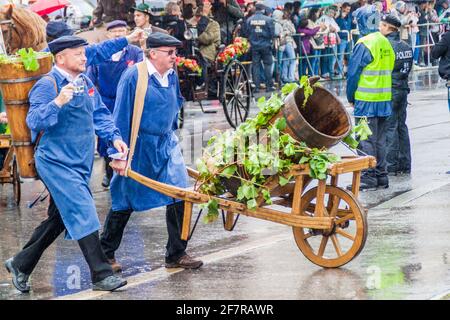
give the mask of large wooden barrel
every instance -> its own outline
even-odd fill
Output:
[[[303,108],[303,103],[305,98],[303,88],[299,88],[288,95],[284,102],[284,106],[274,118],[272,121],[283,116],[287,119],[287,127],[284,131],[300,141],[304,142],[311,147],[324,147],[328,148],[340,142],[351,131],[351,119],[344,106],[338,98],[330,91],[320,86],[315,86],[312,95],[308,97],[306,104]],[[310,82],[314,83],[317,79],[310,78]]]
[[[6,107],[7,116],[11,131],[12,142],[15,152],[19,167],[19,173],[22,178],[36,178],[37,175],[34,164],[34,147],[31,141],[31,133],[26,123],[26,118],[29,108],[28,94],[33,86],[43,75],[49,73],[52,67],[53,60],[52,55],[40,55],[38,59],[40,67],[37,71],[26,71],[22,63],[18,61],[16,62],[0,63],[0,87]]]

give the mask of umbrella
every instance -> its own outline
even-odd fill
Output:
[[[302,8],[317,7],[324,7],[332,5],[336,3],[338,1],[332,0],[307,0],[302,6]]]
[[[29,9],[34,12],[41,16],[46,15],[70,5],[71,3],[67,0],[38,0],[30,6]]]

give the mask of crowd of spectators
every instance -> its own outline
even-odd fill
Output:
[[[253,79],[256,68],[263,87],[272,83],[265,76],[271,74],[276,82],[285,83],[296,81],[303,75],[318,75],[325,79],[342,79],[346,77],[347,66],[352,49],[360,37],[378,31],[378,24],[382,15],[386,13],[391,13],[398,17],[402,24],[400,31],[401,39],[413,46],[415,68],[434,65],[438,63],[431,55],[431,47],[439,41],[440,37],[447,29],[447,23],[450,16],[449,0],[414,0],[410,1],[394,0],[349,0],[349,2],[331,1],[322,0],[285,2],[283,6],[271,7],[264,5],[270,1],[226,0],[170,0],[162,11],[148,7],[148,24],[161,28],[185,43],[188,38],[194,38],[207,65],[213,62],[221,44],[227,45],[238,35],[248,38],[253,48],[270,48],[271,60],[266,52],[263,56],[248,54],[247,59],[255,60],[262,67],[253,68]],[[111,0],[98,0],[91,23],[91,27],[104,25],[113,20],[126,20],[131,29],[136,27],[136,18],[131,8],[142,5],[141,1],[121,0],[122,5],[118,6]],[[273,24],[274,34],[252,35],[254,26],[249,23],[257,12],[257,5],[265,7],[260,12],[266,17],[269,24]],[[50,38],[54,36],[54,30],[50,30]],[[188,54],[187,50],[181,50],[181,54]]]

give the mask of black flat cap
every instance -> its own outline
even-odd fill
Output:
[[[182,42],[170,35],[164,33],[158,32],[152,32],[148,37],[146,41],[146,45],[148,49],[152,48],[165,47],[163,46],[172,47],[180,47],[182,44]]]
[[[107,24],[107,28],[106,26],[107,31],[114,29],[114,28],[125,27],[125,28],[128,27],[126,22],[122,20],[114,20]]]
[[[401,27],[401,23],[399,19],[395,16],[391,14],[386,14],[381,17],[381,21],[382,21],[393,26],[397,28],[399,28]]]
[[[69,27],[69,25],[68,24],[62,21],[50,21],[49,23],[48,21],[46,28],[46,35],[54,39],[64,36],[71,35],[75,32]]]
[[[87,41],[85,39],[75,36],[63,36],[48,43],[48,45],[50,52],[54,55],[66,49],[73,48],[77,48],[79,47],[88,45]]]

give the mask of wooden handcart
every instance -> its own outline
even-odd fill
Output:
[[[0,137],[0,149],[6,149],[8,150],[4,159],[3,163],[0,163],[0,184],[12,184],[13,187],[14,201],[16,205],[19,205],[21,198],[21,187],[19,174],[18,169],[17,161],[14,153],[14,149],[11,142],[11,136],[3,134]]]
[[[243,215],[287,225],[292,227],[295,240],[300,251],[312,262],[322,267],[331,268],[339,267],[349,262],[359,254],[363,248],[367,237],[367,223],[365,210],[357,200],[362,170],[375,167],[376,163],[375,158],[368,156],[349,156],[343,157],[341,162],[332,164],[328,170],[329,180],[318,180],[318,186],[308,189],[306,188],[313,180],[309,175],[309,165],[295,165],[286,176],[291,175],[295,177],[294,181],[282,187],[278,183],[278,175],[268,180],[266,186],[271,192],[273,205],[265,205],[262,196],[258,202],[259,208],[250,211],[244,204],[237,202],[234,198],[216,197],[220,207],[226,214],[224,226],[226,230],[232,230],[239,215]],[[165,184],[148,178],[128,169],[128,176],[152,189],[171,197],[185,201],[184,219],[182,229],[182,239],[187,240],[191,231],[191,225],[193,205],[209,202],[210,196],[188,189],[184,189]],[[338,186],[339,176],[346,173],[353,173],[352,191],[348,191]],[[199,172],[188,168],[188,173],[192,178],[197,179]]]
[[[305,164],[294,165],[289,172],[284,173],[284,177],[294,177],[293,181],[283,186],[279,185],[279,175],[274,175],[267,179],[264,186],[271,194],[272,205],[266,205],[265,199],[261,196],[257,200],[257,209],[251,209],[226,194],[215,198],[192,189],[185,189],[162,183],[144,176],[132,170],[131,165],[137,140],[144,104],[148,73],[145,65],[141,63],[138,67],[138,76],[130,138],[130,149],[126,171],[127,177],[167,196],[185,201],[182,235],[182,239],[186,240],[190,239],[193,204],[207,203],[212,198],[216,200],[220,209],[226,212],[225,229],[231,231],[234,227],[239,215],[243,215],[292,226],[296,243],[302,253],[311,261],[320,266],[330,268],[339,267],[349,262],[359,254],[363,248],[367,237],[367,227],[366,212],[357,199],[360,183],[361,171],[376,166],[376,159],[370,156],[352,156],[342,157],[340,161],[329,166],[326,179],[317,180],[317,186],[307,189],[312,180],[309,165]],[[299,108],[305,99],[303,89],[297,89],[285,99],[283,108],[272,119],[284,116],[288,125],[283,131],[302,140],[307,140],[312,146],[333,146],[350,131],[351,123],[343,105],[331,92],[324,88],[317,87],[306,103],[306,108]],[[348,191],[338,186],[339,175],[353,172],[352,190]],[[189,176],[197,180],[200,174],[192,169],[188,169]],[[310,79],[310,82],[318,79]]]

